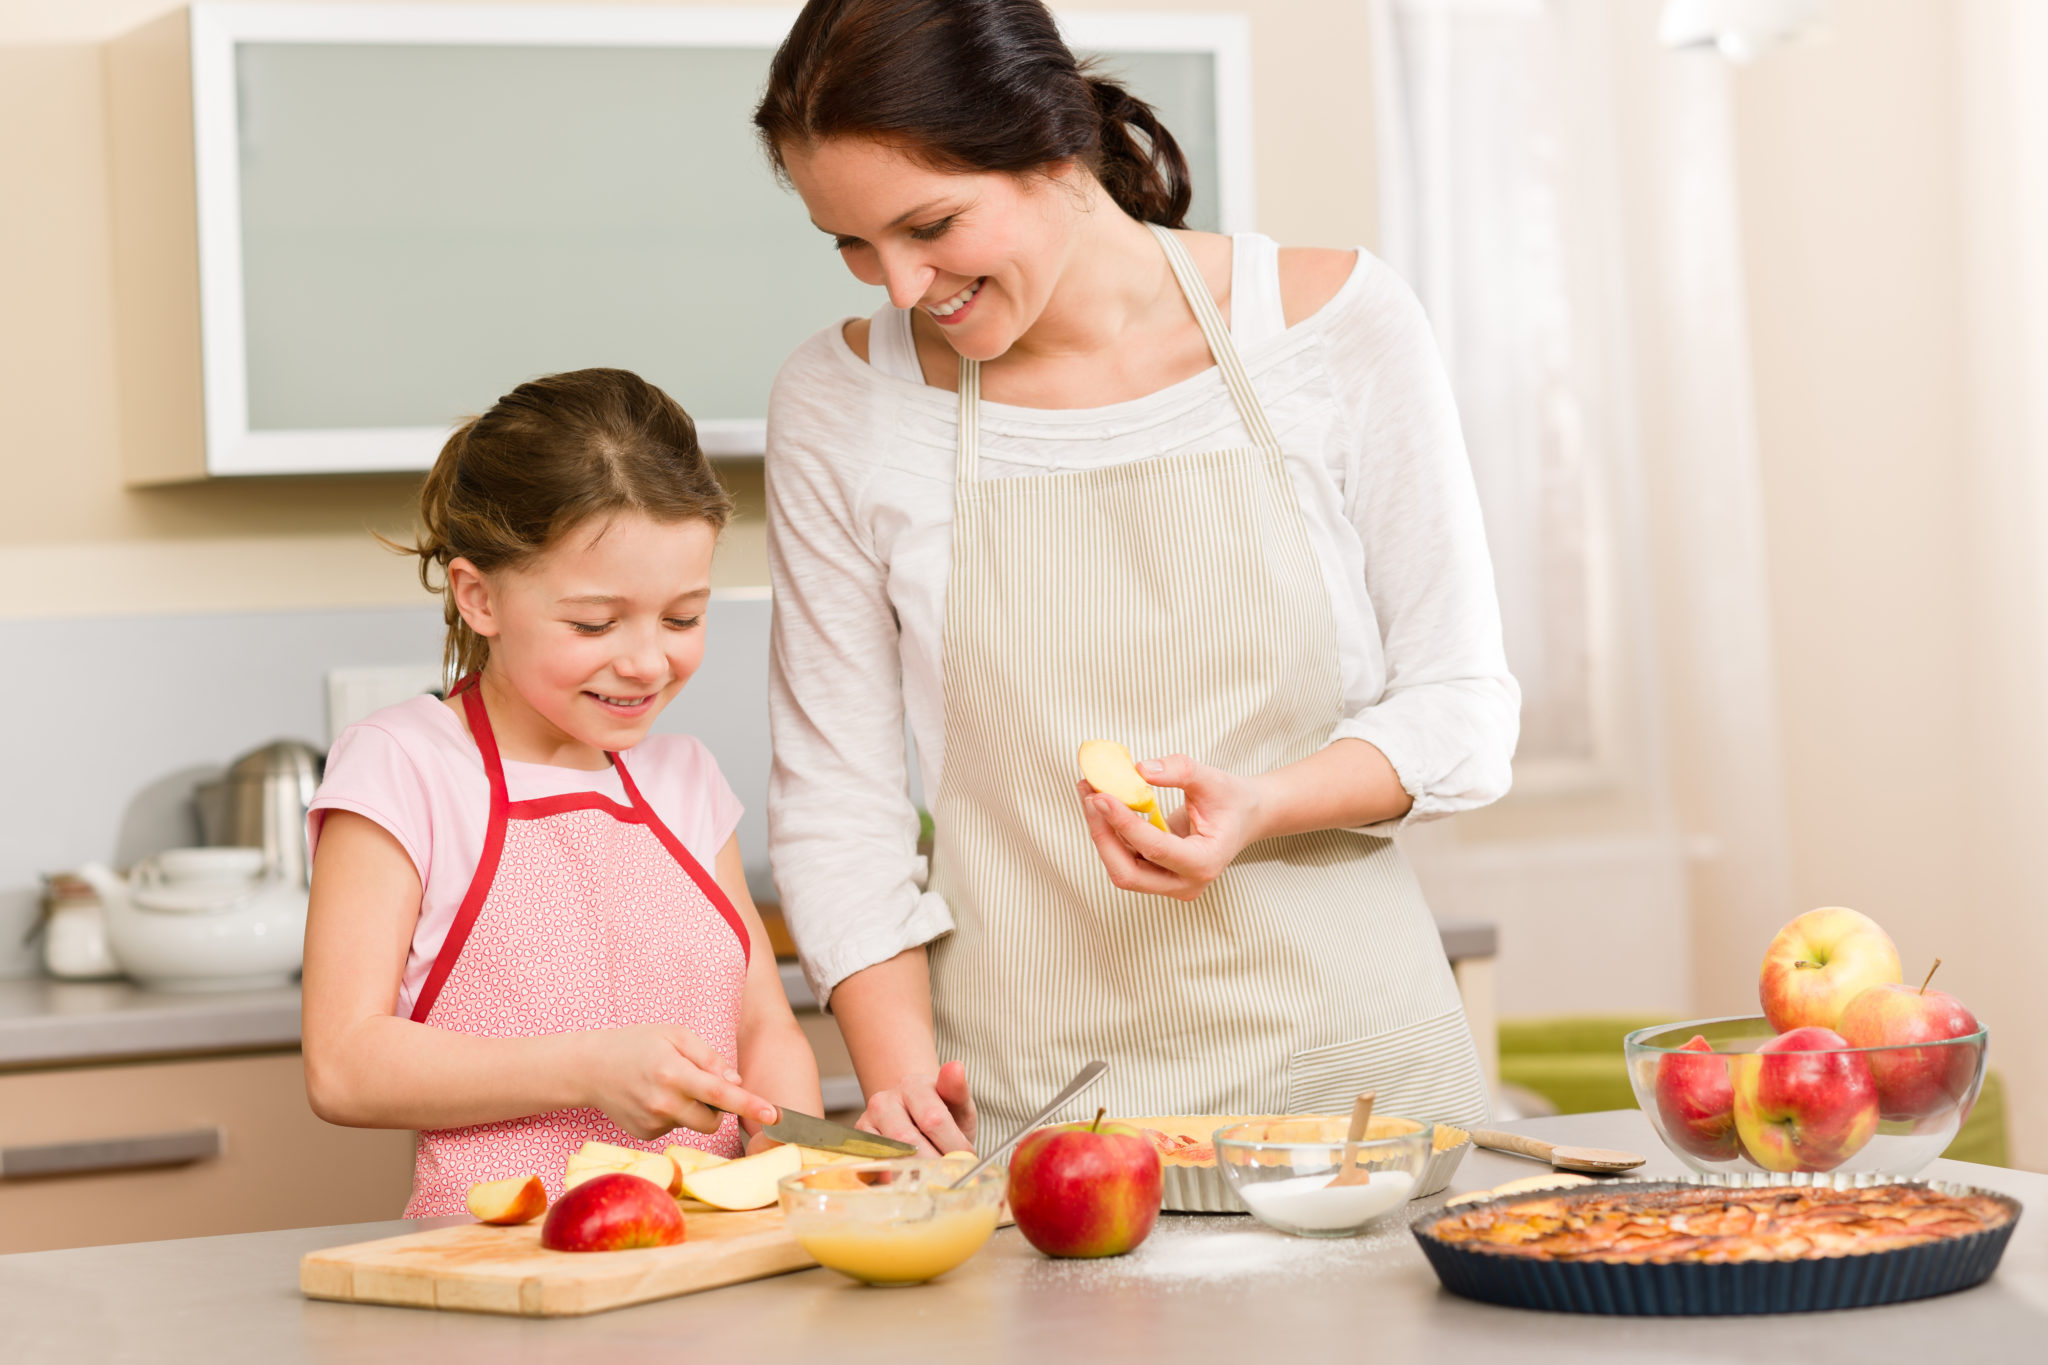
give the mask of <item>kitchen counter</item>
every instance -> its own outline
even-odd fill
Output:
[[[193,1362],[377,1360],[389,1365],[494,1359],[534,1362],[656,1358],[868,1361],[947,1358],[981,1362],[1170,1359],[1180,1363],[1372,1358],[1441,1362],[1493,1359],[1536,1362],[1965,1359],[2025,1359],[2048,1338],[2048,1176],[1938,1161],[1927,1175],[1981,1184],[2015,1195],[2029,1208],[1993,1280],[1961,1295],[1846,1313],[1729,1319],[1640,1319],[1538,1314],[1477,1304],[1443,1293],[1404,1227],[1346,1241],[1304,1241],[1264,1230],[1247,1218],[1165,1215],[1150,1241],[1129,1256],[1096,1262],[1050,1262],[1007,1228],[975,1259],[930,1286],[876,1291],[819,1269],[584,1318],[535,1320],[308,1301],[297,1292],[297,1261],[305,1251],[396,1234],[425,1224],[397,1222],[0,1256],[0,1339],[10,1360]],[[1527,1121],[1512,1126],[1553,1140],[1633,1149],[1650,1155],[1648,1175],[1679,1173],[1638,1112],[1628,1111]],[[1453,1190],[1486,1187],[1533,1171],[1531,1162],[1477,1151],[1464,1162]]]
[[[126,981],[71,982],[39,979],[0,980],[0,1070],[222,1052],[297,1048],[300,1040],[300,993],[296,987],[234,992],[182,993],[149,990]]]

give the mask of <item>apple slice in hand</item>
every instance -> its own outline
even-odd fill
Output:
[[[1109,740],[1088,740],[1079,745],[1078,760],[1083,777],[1099,792],[1110,796],[1138,813],[1146,815],[1153,825],[1163,831],[1168,829],[1159,809],[1155,791],[1137,771],[1133,758],[1123,743]]]
[[[473,1184],[469,1189],[466,1202],[469,1212],[482,1223],[507,1226],[527,1223],[547,1208],[546,1188],[538,1174]]]
[[[796,1146],[783,1145],[746,1157],[691,1172],[683,1177],[682,1192],[689,1197],[722,1210],[739,1211],[768,1207],[778,1201],[777,1181],[802,1169],[804,1164]]]

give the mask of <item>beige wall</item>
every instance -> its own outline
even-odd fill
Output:
[[[0,223],[0,409],[8,414],[0,461],[9,496],[0,500],[0,617],[384,604],[417,601],[419,589],[405,561],[377,549],[365,528],[405,533],[415,481],[405,477],[232,480],[169,489],[127,490],[118,474],[103,96],[98,44],[177,7],[160,0],[16,0],[0,10],[0,184],[10,208]],[[1361,93],[1367,5],[1346,0],[1115,0],[1071,8],[1249,11],[1253,13],[1260,227],[1288,241],[1346,244],[1370,240],[1374,214],[1369,108]],[[742,510],[721,551],[716,579],[728,587],[766,581],[758,463],[727,469]]]
[[[2037,853],[2048,805],[2043,796],[2041,560],[2029,547],[2047,531],[2033,468],[2045,454],[2039,428],[2023,431],[2028,375],[2010,372],[2010,344],[2048,318],[1972,318],[1972,297],[2011,301],[2028,265],[2018,243],[1989,234],[1962,174],[1969,164],[2001,190],[2019,164],[1985,160],[2011,132],[2009,107],[1965,117],[1987,74],[1963,65],[1969,24],[2024,10],[2029,1],[1864,0],[1831,8],[1832,40],[1782,51],[1738,76],[1735,104],[1780,711],[1783,718],[1793,883],[1798,905],[1850,904],[1880,920],[1896,938],[1911,977],[1943,957],[1940,981],[1993,1027],[1996,1063],[2012,1083],[2022,1162],[2048,1168],[2048,1007],[2038,981],[2048,942]],[[2010,36],[1977,31],[1977,44],[1997,53]],[[2012,73],[2017,84],[2039,83],[2039,65]],[[1986,448],[2001,423],[2007,448]]]

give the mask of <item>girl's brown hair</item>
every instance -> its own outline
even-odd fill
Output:
[[[783,149],[838,136],[865,136],[896,144],[941,170],[1025,173],[1071,158],[1088,167],[1126,214],[1171,228],[1184,228],[1192,188],[1185,156],[1150,106],[1076,60],[1042,0],[809,0],[775,56],[755,123],[779,172],[784,170]]]
[[[734,507],[699,446],[692,418],[661,389],[624,370],[596,368],[551,375],[522,384],[450,435],[426,479],[418,504],[422,531],[415,545],[392,548],[418,556],[421,582],[442,597],[447,630],[443,664],[448,683],[483,668],[489,643],[463,621],[446,581],[447,564],[461,556],[487,574],[529,562],[563,534],[593,517],[634,510],[661,524],[695,520],[723,528]]]

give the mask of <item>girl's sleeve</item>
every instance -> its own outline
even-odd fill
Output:
[[[1379,629],[1387,679],[1381,695],[1340,721],[1331,739],[1365,739],[1384,752],[1414,803],[1406,816],[1361,831],[1387,836],[1403,825],[1489,804],[1508,792],[1519,729],[1520,692],[1505,659],[1500,613],[1478,499],[1447,375],[1419,301],[1390,268],[1363,253],[1359,269],[1370,271],[1362,304],[1331,337],[1331,361],[1353,436],[1346,451],[1345,512],[1363,546],[1366,588]]]
[[[432,822],[428,791],[417,765],[396,737],[373,723],[363,722],[346,728],[329,753],[323,777],[307,816],[310,846],[316,848],[326,810],[347,810],[371,820],[392,834],[410,857],[424,887],[429,879]]]
[[[808,980],[821,1004],[840,980],[951,931],[952,921],[944,901],[923,889],[924,862],[916,850],[920,822],[908,792],[904,699],[897,624],[886,590],[886,570],[857,519],[855,482],[863,463],[825,455],[844,432],[882,433],[848,408],[844,382],[829,373],[799,374],[802,350],[780,377],[770,404],[767,447],[768,548],[774,601],[769,702],[773,756],[768,798],[770,852],[779,895]]]

